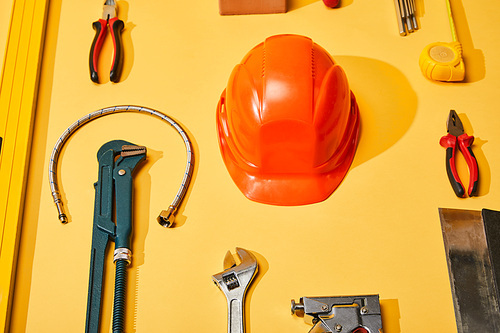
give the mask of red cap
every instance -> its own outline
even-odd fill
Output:
[[[338,6],[339,2],[339,0],[323,0],[324,4],[327,6],[332,8]]]

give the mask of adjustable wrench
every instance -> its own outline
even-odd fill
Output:
[[[247,290],[258,270],[258,266],[257,261],[253,254],[246,250],[241,248],[236,248],[237,253],[242,263],[237,265],[231,253],[228,251],[224,260],[224,271],[212,276],[214,282],[226,296],[228,312],[228,333],[245,333],[244,308],[245,294]]]
[[[146,157],[146,147],[134,145],[128,142],[120,140],[114,140],[105,144],[99,149],[97,156],[99,163],[99,180],[94,184],[95,190],[95,200],[93,229],[88,298],[87,304],[86,333],[99,333],[101,310],[105,252],[110,240],[115,242],[114,261],[116,265],[115,288],[113,315],[113,333],[123,333],[124,325],[124,315],[126,280],[126,268],[131,262],[132,207],[132,175],[135,169]]]

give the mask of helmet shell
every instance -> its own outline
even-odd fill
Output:
[[[355,98],[350,90],[346,76],[343,70],[324,49],[307,37],[295,35],[276,35],[268,38],[262,43],[253,48],[233,70],[227,85],[220,98],[217,109],[217,126],[220,150],[225,164],[234,182],[248,199],[262,203],[287,206],[309,204],[322,201],[329,197],[342,181],[350,166],[356,149],[359,130],[359,113]]]

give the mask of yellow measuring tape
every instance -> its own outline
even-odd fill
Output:
[[[0,135],[1,139],[0,154],[0,325],[0,331],[8,331],[17,259],[17,251],[20,235],[24,202],[25,184],[27,174],[32,131],[35,111],[46,21],[49,0],[14,0],[1,80],[0,85]]]
[[[419,59],[419,65],[424,76],[431,80],[451,82],[460,81],[464,80],[465,76],[465,67],[462,55],[462,46],[458,40],[455,24],[454,22],[450,0],[446,0],[449,22],[453,41],[449,43],[441,42],[432,43],[425,47],[422,52]]]

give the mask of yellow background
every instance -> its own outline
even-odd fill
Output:
[[[11,11],[12,7],[12,2],[10,1],[4,1],[0,2],[0,49],[2,57],[2,67],[3,65],[3,60],[6,44],[8,33],[10,18]]]
[[[248,332],[306,332],[311,328],[289,312],[291,298],[380,293],[385,333],[456,332],[454,313],[437,207],[472,209],[500,209],[500,153],[500,137],[497,99],[500,82],[500,54],[498,18],[500,4],[496,1],[452,0],[459,39],[463,43],[467,82],[451,84],[430,82],[421,75],[417,60],[421,51],[428,43],[451,40],[445,1],[417,1],[421,30],[404,38],[398,35],[393,1],[343,0],[340,8],[329,9],[321,1],[289,0],[287,14],[219,17],[217,0],[171,1],[119,1],[119,17],[123,20],[124,70],[120,84],[108,82],[112,48],[109,36],[101,53],[99,73],[103,83],[98,86],[89,80],[88,55],[94,32],[90,24],[101,16],[101,2],[53,0],[50,5],[27,190],[11,332],[82,332],[85,321],[94,197],[93,182],[97,181],[97,150],[109,140],[122,139],[148,147],[148,159],[135,176],[133,264],[129,270],[127,332],[225,332],[227,323],[225,297],[211,281],[211,275],[221,271],[225,252],[238,246],[251,250],[259,259],[260,271],[247,296]],[[231,180],[219,153],[215,121],[215,107],[232,69],[252,47],[270,36],[285,33],[304,34],[329,51],[346,72],[360,108],[362,125],[359,145],[351,170],[339,188],[325,202],[301,207],[278,207],[255,203],[245,198]],[[174,229],[163,229],[155,220],[160,211],[167,208],[176,192],[184,170],[185,156],[183,143],[173,129],[155,118],[134,114],[110,115],[86,125],[71,138],[62,152],[59,167],[63,197],[71,223],[60,225],[49,189],[48,168],[50,153],[60,134],[78,118],[100,108],[121,104],[133,104],[154,108],[174,117],[189,130],[195,148],[196,164],[193,182]],[[480,178],[479,198],[458,199],[450,187],[444,165],[445,150],[437,143],[446,132],[445,121],[450,109],[456,109],[468,134],[477,137],[473,149],[479,162]],[[103,331],[110,331],[113,272],[109,265],[104,301]],[[459,171],[467,184],[465,161],[459,158]],[[4,43],[7,28],[0,26],[0,42]]]

